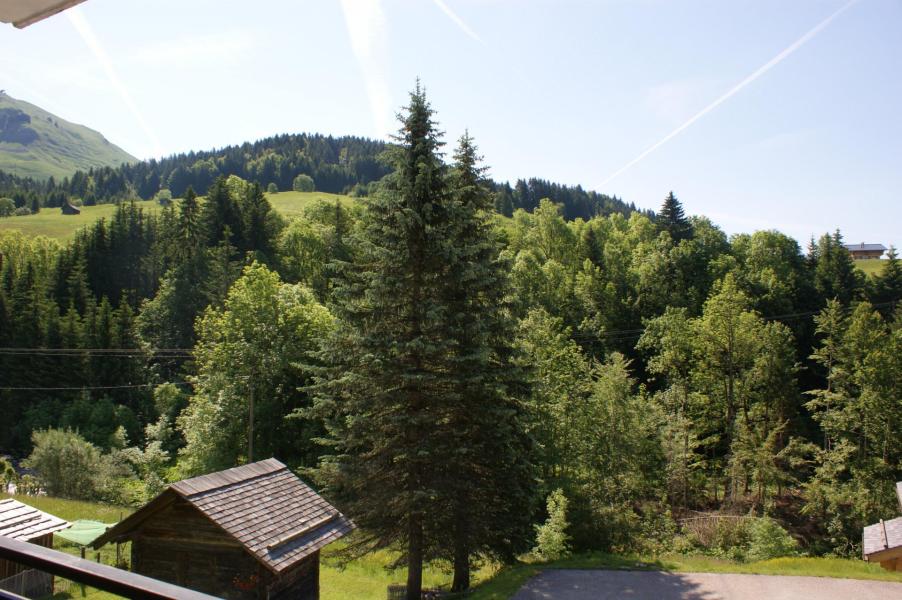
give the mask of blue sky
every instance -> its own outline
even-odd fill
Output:
[[[805,244],[809,236],[840,228],[848,241],[902,245],[902,3],[898,0],[471,0],[189,0],[89,0],[80,7],[26,29],[0,28],[0,89],[97,130],[139,158],[232,144],[277,133],[310,131],[385,137],[417,76],[421,77],[450,143],[469,127],[496,179],[536,176],[615,194],[644,208],[657,209],[671,188],[690,214],[706,214],[729,233],[779,228]]]

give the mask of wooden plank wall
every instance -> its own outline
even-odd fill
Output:
[[[268,594],[269,600],[319,600],[319,552],[316,552],[291,568],[280,574],[279,579],[271,585]]]
[[[265,598],[265,590],[271,582],[269,573],[232,538],[188,503],[180,500],[149,519],[132,541],[132,568],[137,573],[224,598],[242,600]]]

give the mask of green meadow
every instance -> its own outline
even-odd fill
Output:
[[[7,230],[18,230],[29,236],[44,236],[66,242],[73,237],[80,228],[90,225],[102,218],[111,219],[115,210],[115,204],[103,204],[94,206],[83,206],[80,215],[62,215],[60,208],[46,208],[34,215],[0,218],[0,232]],[[356,201],[351,197],[321,192],[283,192],[266,195],[273,206],[279,213],[287,217],[294,217],[302,215],[304,210],[318,200],[333,202],[337,198],[347,205]],[[135,203],[149,213],[157,212],[161,207],[157,202],[150,200]]]
[[[102,218],[111,219],[117,206],[113,204],[103,204],[99,205],[81,207],[81,215],[62,215],[60,208],[44,208],[38,214],[0,218],[0,232],[8,230],[18,230],[28,236],[44,236],[62,241],[67,241],[75,236],[76,232],[83,227],[92,224]],[[153,201],[140,201],[135,203],[147,212],[156,212],[160,207],[158,203]]]
[[[883,268],[887,261],[882,259],[866,259],[862,260],[854,260],[855,267],[856,266],[866,274],[870,276],[874,275],[878,275],[882,272]]]
[[[878,580],[902,582],[902,573],[885,571],[878,566],[857,559],[790,557],[744,563],[704,556],[671,554],[654,556],[590,553],[576,555],[554,562],[534,562],[528,559],[515,565],[500,567],[485,565],[475,573],[475,588],[467,597],[473,600],[507,600],[529,579],[545,569],[595,569],[660,570],[670,572],[740,573],[770,575],[791,575]],[[342,545],[338,542],[323,552],[320,574],[322,600],[384,600],[388,585],[405,582],[405,569],[390,569],[397,556],[394,552],[382,551],[348,561],[341,555]],[[135,509],[47,497],[19,496],[18,500],[67,520],[89,519],[112,523],[130,514]],[[448,587],[451,579],[451,571],[446,564],[431,564],[424,569],[423,580],[426,587]],[[115,564],[115,547],[107,546],[100,550],[100,561],[106,564]],[[100,591],[88,589],[84,597],[99,600],[117,597]],[[59,550],[76,555],[80,552],[77,547],[57,540],[54,546]],[[79,589],[54,595],[60,599],[82,596]],[[88,549],[87,558],[97,560],[97,554]],[[123,557],[128,557],[127,545],[123,550]]]

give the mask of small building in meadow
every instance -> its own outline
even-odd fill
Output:
[[[81,211],[80,208],[75,206],[68,202],[64,202],[61,207],[61,211],[63,215],[79,215]]]
[[[174,483],[148,504],[110,529],[93,543],[95,549],[107,543],[131,542],[131,567],[134,572],[227,599],[282,599],[315,600],[319,598],[319,550],[349,533],[353,524],[276,459],[270,459]]]
[[[859,244],[847,244],[844,246],[850,253],[855,260],[872,259],[880,259],[887,250],[888,249],[881,244],[871,244],[861,243]]]
[[[27,542],[52,549],[54,533],[69,527],[69,522],[11,498],[0,499],[0,536]],[[35,576],[28,577],[28,586],[22,588],[23,582],[13,581],[27,572],[33,571],[24,566],[4,559],[0,559],[0,583],[5,583],[4,588],[8,587],[10,582],[15,584],[15,588],[20,594],[26,592],[32,595],[45,595],[53,593],[53,577],[47,573],[33,572]]]
[[[902,571],[902,517],[886,521],[882,520],[878,523],[865,527],[863,533],[863,557],[866,561],[879,563],[884,569],[892,571]],[[902,509],[902,482],[897,482],[896,489],[901,511]]]

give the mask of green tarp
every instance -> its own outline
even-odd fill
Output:
[[[55,533],[57,537],[74,543],[81,546],[88,546],[108,529],[113,525],[90,520],[77,520],[71,523],[71,527]]]

